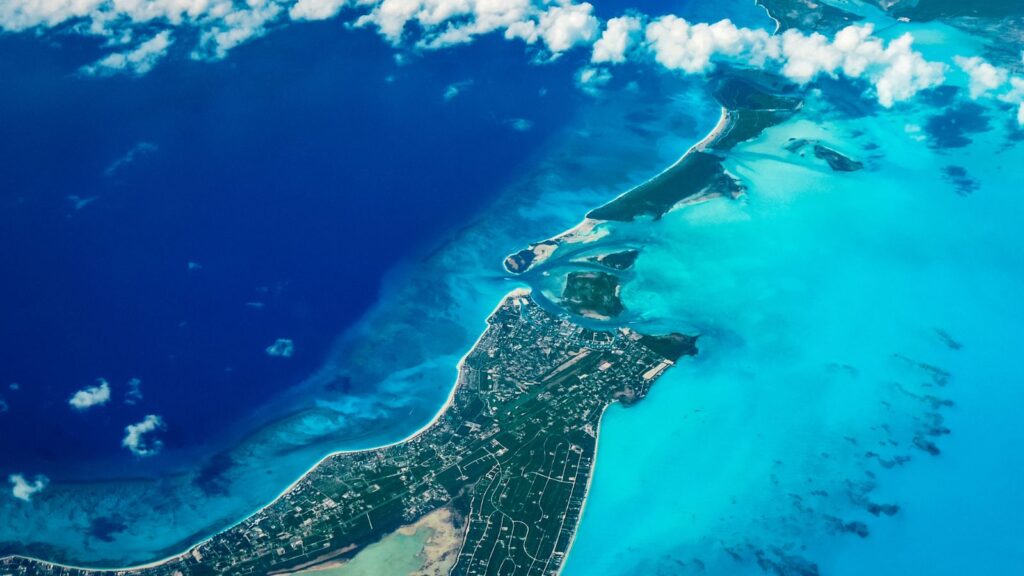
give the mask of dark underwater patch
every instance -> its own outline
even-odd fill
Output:
[[[989,130],[990,124],[984,108],[980,105],[972,102],[963,102],[947,109],[943,113],[930,117],[925,126],[925,131],[930,140],[929,145],[934,148],[941,149],[962,148],[973,142],[969,136]]]
[[[837,114],[842,118],[849,119],[854,119],[874,116],[885,109],[874,98],[867,95],[871,88],[867,82],[861,79],[835,78],[823,77],[814,81],[813,85],[821,89],[822,97],[829,103],[829,112]]]
[[[115,515],[108,517],[103,516],[94,518],[89,525],[88,534],[91,537],[108,543],[113,541],[115,534],[125,531],[128,527],[120,516]]]
[[[934,107],[947,107],[952,105],[960,91],[960,87],[945,85],[931,89],[925,90],[919,93],[917,97],[923,104]]]
[[[226,473],[234,463],[231,457],[225,453],[220,453],[211,458],[193,479],[192,484],[208,495],[222,495],[227,494],[228,484]]]
[[[949,165],[942,169],[945,178],[953,184],[958,194],[962,196],[970,195],[980,187],[978,181],[971,177],[964,167],[955,165]]]

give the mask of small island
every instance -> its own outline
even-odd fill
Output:
[[[860,171],[863,167],[863,163],[852,159],[842,154],[837,151],[820,144],[815,144],[813,148],[815,157],[825,160],[833,171],[844,172]]]
[[[853,159],[841,153],[834,149],[817,142],[802,138],[790,138],[784,148],[791,153],[799,153],[801,157],[805,154],[801,151],[810,144],[814,157],[825,161],[832,170],[838,172],[850,172],[862,170],[864,166],[862,162]]]
[[[564,307],[574,313],[591,319],[608,320],[622,313],[624,308],[621,302],[619,293],[621,287],[617,276],[606,272],[575,271],[568,273],[561,303]]]
[[[633,249],[629,249],[623,251],[615,252],[588,257],[587,261],[599,264],[613,270],[620,271],[630,270],[639,256],[639,250]]]

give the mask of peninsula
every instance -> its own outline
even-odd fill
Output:
[[[526,289],[508,294],[490,316],[486,330],[460,364],[458,380],[448,402],[431,424],[407,440],[375,449],[334,454],[326,458],[271,504],[237,525],[178,555],[143,567],[99,570],[65,566],[18,556],[0,559],[0,573],[21,576],[151,576],[260,575],[284,573],[352,556],[383,537],[443,508],[461,531],[462,541],[450,575],[553,575],[559,572],[573,539],[593,472],[599,423],[606,407],[618,401],[628,405],[644,398],[653,382],[681,357],[696,354],[696,337],[677,334],[650,337],[622,327],[611,331],[591,330],[541,308]]]
[[[745,190],[741,182],[727,171],[723,163],[729,151],[740,143],[756,138],[766,129],[786,121],[801,109],[804,100],[796,94],[796,87],[779,77],[760,71],[726,69],[711,80],[711,94],[721,107],[721,115],[718,123],[707,136],[688,150],[672,165],[653,177],[588,213],[580,224],[554,237],[535,243],[505,258],[504,267],[511,274],[523,274],[546,263],[562,246],[592,242],[600,238],[599,226],[606,222],[630,222],[645,218],[657,219],[678,206],[724,196],[737,198]]]

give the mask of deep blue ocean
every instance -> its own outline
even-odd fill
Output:
[[[46,474],[54,479],[152,474],[173,463],[175,451],[225,445],[288,410],[266,405],[319,368],[335,340],[376,300],[382,277],[397,264],[421,257],[492,201],[536,149],[567,123],[585,97],[574,85],[573,76],[587,54],[573,54],[539,66],[525,45],[485,36],[470,46],[423,54],[397,51],[369,29],[348,29],[335,21],[288,27],[236,49],[223,62],[191,62],[183,49],[143,77],[88,78],[76,70],[104,53],[99,44],[68,33],[0,35],[0,168],[0,318],[0,394],[9,409],[0,420],[0,473]],[[166,421],[163,458],[136,459],[119,444],[126,426],[154,412]],[[80,414],[69,411],[68,397],[102,378],[112,386],[111,402]],[[697,19],[708,7],[607,2],[595,12],[607,18],[629,8],[685,11]],[[264,350],[281,337],[295,342],[291,358],[271,357]],[[140,379],[143,400],[128,405],[124,398],[132,378]]]
[[[59,36],[44,42],[29,36],[0,36],[0,77],[18,80],[0,83],[0,266],[5,272],[0,288],[0,380],[9,410],[0,421],[0,473],[44,473],[55,479],[82,474],[133,474],[156,471],[174,458],[137,459],[119,445],[125,426],[153,412],[166,421],[165,452],[209,444],[262,405],[315,370],[338,335],[375,300],[382,276],[400,260],[416,257],[488,203],[524,159],[567,118],[579,97],[567,64],[532,66],[521,45],[495,40],[397,63],[394,51],[369,30],[345,31],[333,22],[278,32],[237,50],[224,62],[199,64],[179,57],[142,78],[85,79],[75,73],[97,47]],[[75,414],[66,403],[74,392],[100,379],[109,381],[113,396],[108,404]],[[293,357],[270,357],[264,349],[280,337],[294,341]],[[123,402],[130,378],[141,379],[142,400],[132,405]],[[449,85],[460,87],[456,98],[443,98]]]

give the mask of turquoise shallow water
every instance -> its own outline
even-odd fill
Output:
[[[826,574],[930,574],[1013,573],[1024,563],[1015,511],[1024,509],[1019,444],[1024,434],[1015,423],[1024,372],[1016,359],[1024,344],[1019,328],[1024,315],[1017,298],[1024,287],[1024,245],[1018,225],[1024,202],[1018,193],[1024,149],[1011,143],[1001,108],[993,111],[990,129],[962,147],[940,148],[925,128],[936,110],[928,105],[880,113],[868,119],[839,117],[813,98],[802,116],[737,149],[726,166],[750,187],[741,201],[719,199],[674,211],[658,222],[616,227],[611,236],[647,244],[623,298],[641,327],[701,331],[701,355],[666,374],[644,402],[631,409],[610,408],[602,427],[596,472],[580,531],[565,571],[569,575],[740,573],[762,566],[798,567],[812,561]],[[822,161],[785,151],[790,138],[813,138],[867,164],[863,172],[835,174]],[[962,196],[941,172],[948,165],[961,166],[978,182],[972,194]],[[913,444],[916,437],[934,441],[941,454],[934,457]],[[894,517],[869,513],[871,504],[900,506]],[[863,538],[839,527],[861,521],[870,534]],[[943,387],[920,362],[950,373]],[[951,430],[949,435],[928,436],[934,426]],[[953,350],[945,335],[963,347]]]

